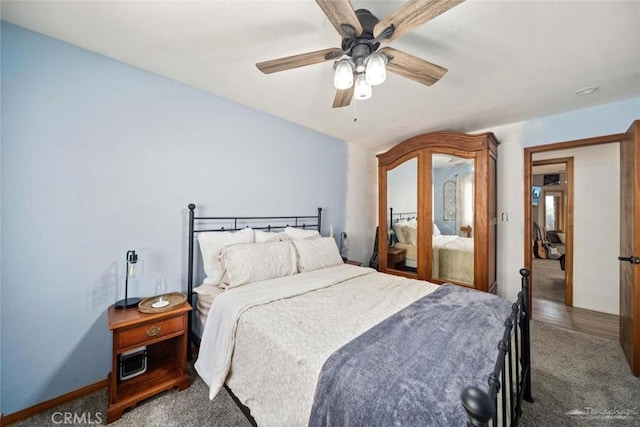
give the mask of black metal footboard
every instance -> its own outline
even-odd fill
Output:
[[[499,353],[494,370],[489,376],[488,381],[489,386],[488,393],[476,387],[469,387],[464,390],[461,397],[468,416],[468,426],[479,427],[490,426],[517,426],[522,414],[522,400],[533,402],[531,391],[531,368],[530,345],[529,302],[528,292],[530,271],[526,269],[521,269],[520,273],[522,277],[522,289],[518,294],[517,301],[513,304],[511,314],[505,322],[505,328],[502,340],[498,344]]]

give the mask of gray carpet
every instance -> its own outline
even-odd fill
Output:
[[[532,322],[533,395],[536,403],[524,403],[522,427],[566,426],[640,426],[640,379],[632,376],[623,354],[617,342],[568,331],[539,322]],[[212,402],[207,399],[208,391],[201,378],[195,376],[192,386],[183,392],[172,391],[164,393],[139,405],[134,409],[126,412],[120,420],[111,424],[115,427],[162,426],[248,426],[249,424],[224,389]],[[106,413],[106,391],[100,391],[26,420],[15,425],[39,427],[61,425],[52,421],[52,415],[57,412],[91,413],[95,422],[97,411],[102,414],[103,424]],[[606,419],[603,413],[615,416],[625,415],[630,412],[626,419]],[[566,415],[575,409],[592,415]]]
[[[559,260],[543,259],[532,258],[532,275],[533,279],[532,286],[533,297],[557,302],[565,304],[565,272],[561,269]]]

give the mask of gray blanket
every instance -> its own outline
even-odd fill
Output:
[[[505,319],[509,316],[511,308],[509,301],[491,294],[446,284],[435,291],[388,318],[337,350],[324,364],[319,377],[309,423],[311,427],[328,426],[465,426],[467,418],[459,396],[466,386],[475,386],[488,391],[487,379],[494,367],[498,352],[497,344],[502,337]]]

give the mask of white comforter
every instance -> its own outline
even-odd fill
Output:
[[[326,359],[338,348],[384,319],[437,288],[431,283],[378,273],[371,269],[341,265],[326,269],[248,285],[227,291],[215,299],[208,317],[196,366],[197,371],[210,387],[210,398],[215,397],[225,381],[243,403],[249,407],[257,423],[262,426],[294,426],[307,424],[319,372]]]

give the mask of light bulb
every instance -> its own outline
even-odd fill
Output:
[[[129,266],[129,273],[128,271],[129,277],[135,278],[137,274],[137,270],[136,265],[135,263],[131,263]]]
[[[334,78],[334,84],[335,88],[343,90],[350,88],[353,84],[353,68],[351,62],[346,58],[341,60],[336,63]]]
[[[137,273],[137,270],[136,266],[138,259],[138,257],[135,251],[128,251],[127,254],[127,263],[128,261],[129,270],[127,273],[128,277],[132,277],[130,278],[136,277]]]
[[[378,85],[384,82],[386,78],[386,70],[385,66],[386,58],[385,56],[378,53],[374,53],[368,57],[366,61],[366,69],[365,74],[366,82],[370,85]]]
[[[354,95],[356,99],[361,100],[365,100],[370,98],[372,94],[372,90],[371,87],[365,80],[364,74],[358,74],[355,82]]]

